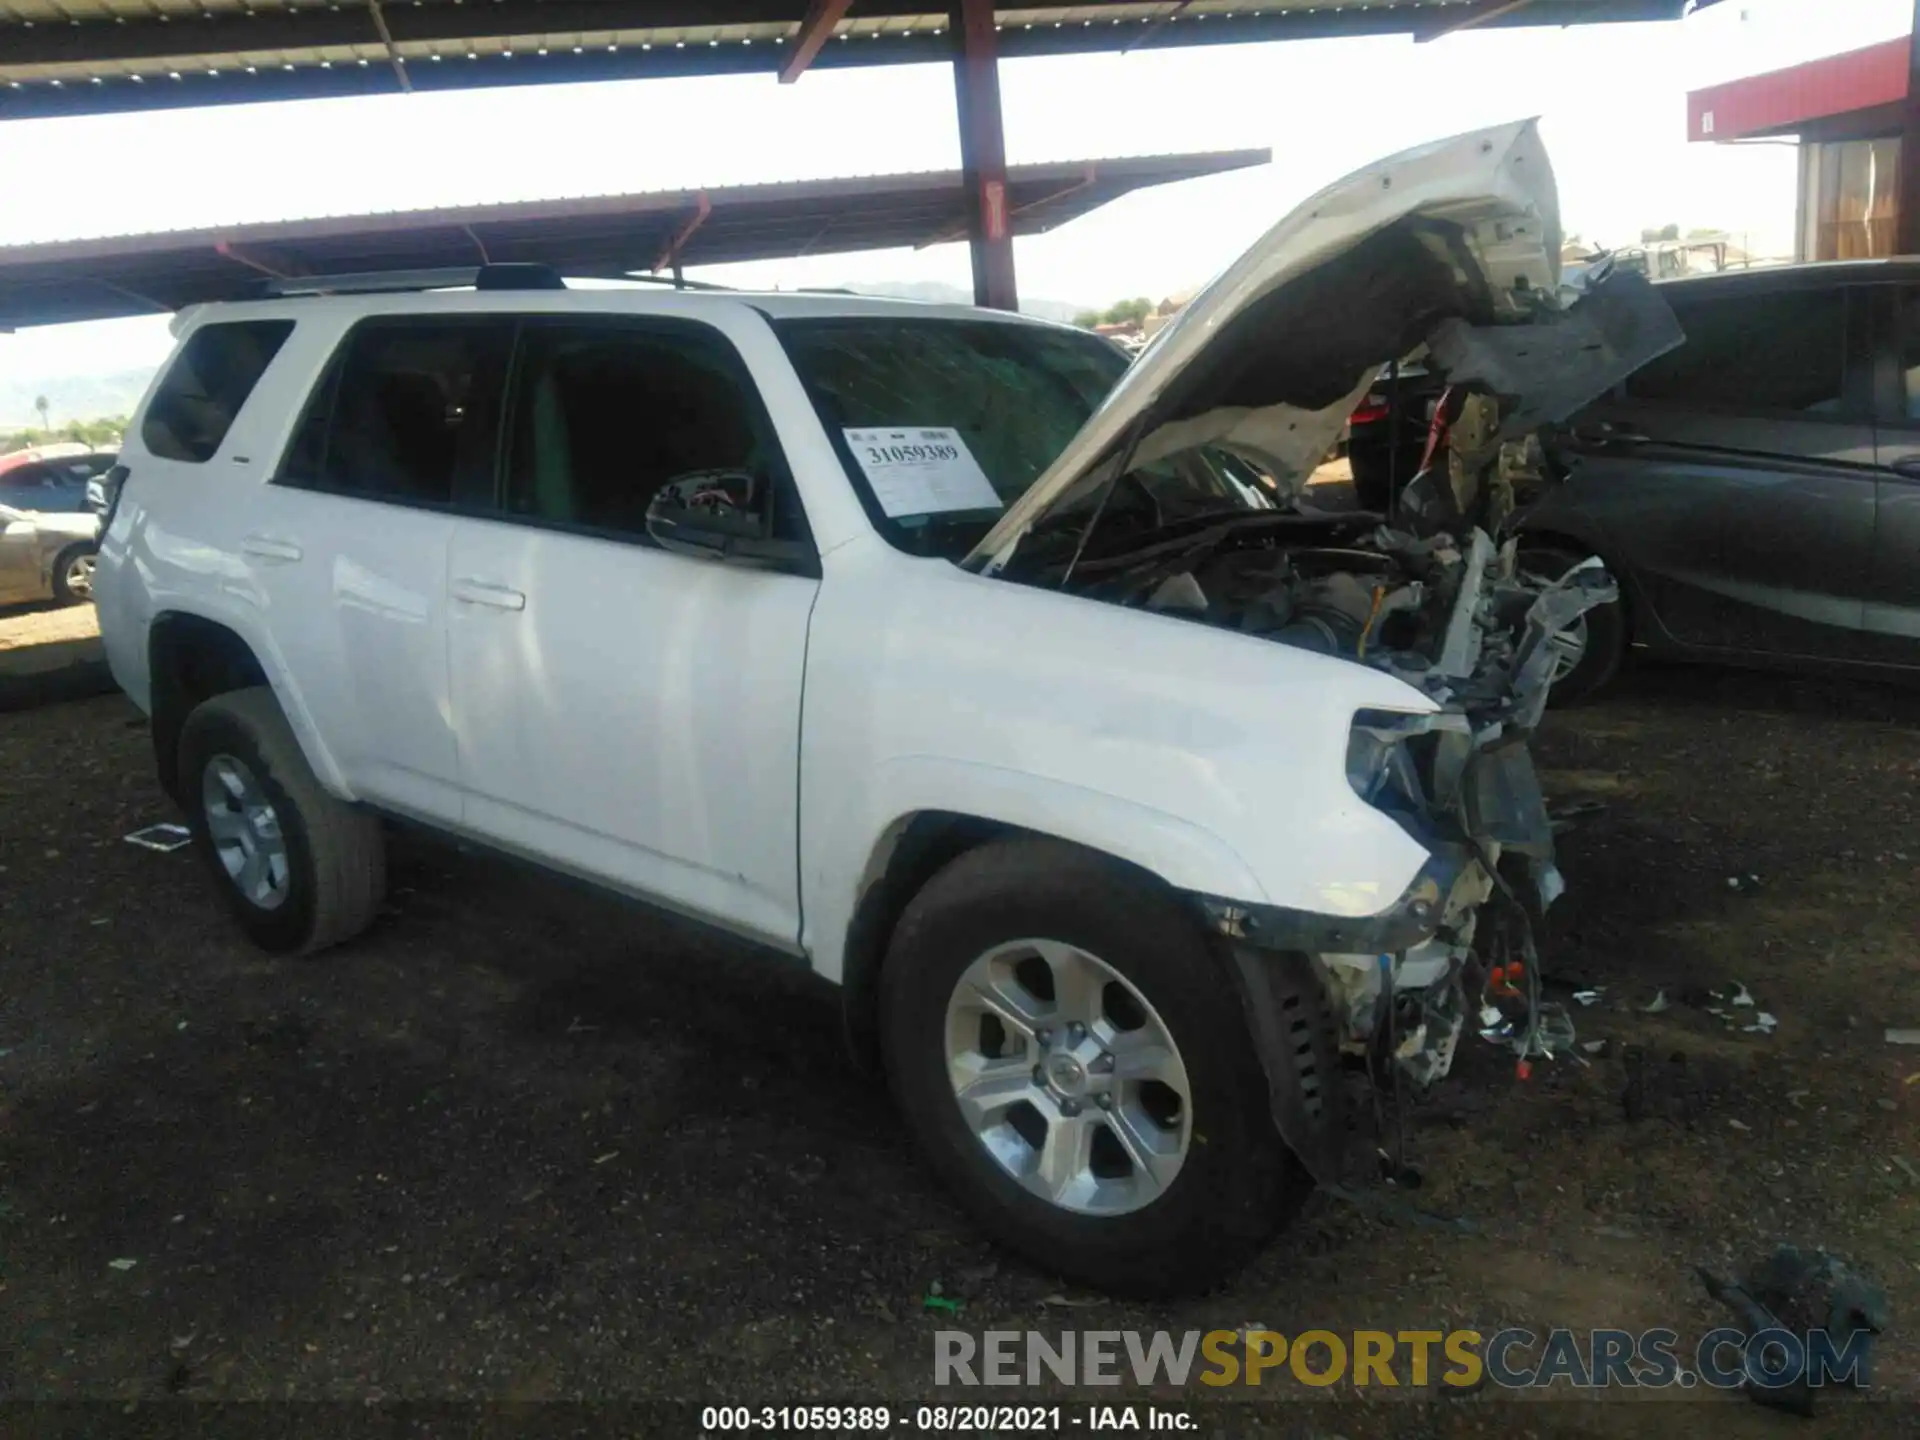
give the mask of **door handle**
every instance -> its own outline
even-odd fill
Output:
[[[463,577],[453,581],[450,592],[456,601],[514,612],[523,611],[526,605],[526,597],[524,593],[503,585],[470,577]]]
[[[240,547],[244,554],[265,561],[276,563],[294,563],[302,559],[303,551],[297,544],[261,534],[249,534],[242,539]]]

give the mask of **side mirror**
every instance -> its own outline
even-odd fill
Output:
[[[771,537],[769,508],[763,503],[763,485],[757,476],[743,470],[719,469],[687,473],[659,488],[646,511],[646,531],[664,550],[685,555],[791,563],[804,558],[805,546]]]

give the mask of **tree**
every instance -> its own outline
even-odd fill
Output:
[[[1107,311],[1104,317],[1105,322],[1111,324],[1141,324],[1148,315],[1152,313],[1153,303],[1144,296],[1117,302]]]
[[[1094,311],[1084,311],[1079,313],[1074,317],[1073,324],[1080,328],[1091,330],[1102,322],[1101,313]]]
[[[1665,241],[1677,241],[1680,237],[1680,228],[1677,223],[1670,223],[1658,228],[1643,228],[1640,234],[1641,243],[1647,244]]]
[[[50,427],[50,402],[46,396],[40,394],[34,401],[34,408],[40,417],[40,428],[44,431]]]

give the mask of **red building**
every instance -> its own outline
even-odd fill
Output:
[[[1801,143],[1796,259],[1828,260],[1896,254],[1900,207],[1902,130],[1909,86],[1909,39],[1903,38],[1697,91],[1689,94],[1689,139],[1712,143],[1797,135]]]

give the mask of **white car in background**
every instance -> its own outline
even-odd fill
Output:
[[[50,600],[65,604],[85,602],[91,598],[101,517],[89,512],[44,512],[24,510],[0,503],[0,605]]]
[[[1642,359],[1666,312],[1642,285],[1563,313],[1554,302],[1560,239],[1550,167],[1531,123],[1441,141],[1368,168],[1313,197],[1194,300],[1133,366],[1096,336],[1007,314],[837,296],[567,290],[543,272],[489,267],[470,293],[339,294],[210,307],[180,317],[178,346],[126,435],[96,586],[113,674],[152,718],[157,762],[232,913],[269,950],[314,952],[372,924],[384,890],[382,815],[401,816],[723,928],[840,982],[853,1035],[871,1044],[928,1159],[989,1232],[1048,1267],[1114,1289],[1166,1290],[1207,1284],[1287,1218],[1315,1179],[1337,1179],[1349,1149],[1338,1074],[1343,1047],[1418,1086],[1445,1072],[1485,972],[1560,888],[1525,740],[1545,705],[1555,631],[1613,589],[1590,568],[1544,590],[1516,576],[1500,526],[1529,470],[1532,433]],[[1292,501],[1381,366],[1422,340],[1472,390],[1446,471],[1408,499],[1409,530],[1295,510]],[[1523,1052],[1552,1044],[1534,1018],[1515,1034]]]

